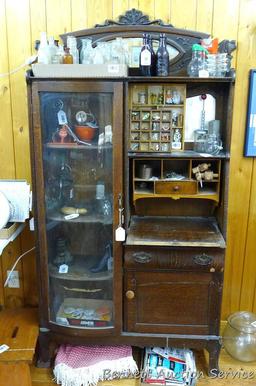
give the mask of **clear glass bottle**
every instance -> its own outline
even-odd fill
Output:
[[[166,38],[165,34],[160,34],[160,40],[158,49],[156,55],[156,61],[157,59],[156,66],[156,75],[159,76],[168,76],[169,74],[169,54],[166,45]]]
[[[78,64],[79,62],[79,52],[77,48],[77,42],[75,37],[73,36],[68,36],[67,39],[67,46],[70,50],[70,54],[72,55],[73,59],[73,63]]]
[[[97,47],[92,51],[94,51],[93,54],[94,54],[93,57],[93,64],[104,64],[104,55],[103,57],[104,53],[102,51],[102,47],[100,43],[100,41],[97,45]]]
[[[92,49],[93,51],[92,44],[92,39],[90,38],[83,38],[82,40],[81,38],[82,46],[80,52],[80,63],[83,64],[88,64],[92,63]]]
[[[152,70],[151,51],[148,42],[148,36],[147,34],[143,34],[143,43],[140,54],[140,61],[139,59],[140,71],[141,75],[146,76],[151,76],[152,74]]]
[[[55,57],[57,53],[58,49],[58,48],[55,44],[54,38],[55,37],[51,36],[49,38],[49,51],[50,59],[50,63],[56,63]]]
[[[150,34],[147,35],[148,39],[148,42],[151,54],[151,74],[152,76],[156,75],[156,55],[153,48],[152,38]]]

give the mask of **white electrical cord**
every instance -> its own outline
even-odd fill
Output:
[[[7,286],[13,271],[14,271],[15,268],[22,257],[29,253],[36,248],[34,247],[32,247],[32,248],[25,252],[21,255],[18,257],[13,266],[9,272],[9,273],[4,284],[4,288],[5,287]]]
[[[9,72],[4,73],[0,73],[0,78],[5,77],[6,77],[13,74],[17,72],[21,69],[30,65],[37,59],[37,55],[34,55],[26,59],[25,63],[21,64],[21,65],[14,69]]]

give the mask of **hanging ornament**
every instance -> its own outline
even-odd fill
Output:
[[[207,99],[207,95],[205,94],[203,94],[199,97],[201,101],[202,99],[203,104],[202,102],[201,120],[201,130],[205,130],[205,100]]]

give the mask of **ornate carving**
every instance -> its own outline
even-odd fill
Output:
[[[157,19],[152,21],[150,21],[148,15],[143,14],[140,10],[136,10],[135,8],[131,8],[133,9],[127,11],[124,15],[119,16],[119,17],[118,21],[110,20],[107,19],[104,23],[105,24],[97,24],[96,23],[95,28],[102,27],[106,27],[112,25],[150,25],[154,24],[162,26],[174,27],[170,24],[164,24],[164,23],[161,19]]]
[[[203,254],[194,256],[193,259],[194,263],[200,265],[204,266],[207,265],[211,264],[213,260],[213,257],[205,254],[204,252]]]
[[[220,53],[226,53],[231,57],[232,57],[231,54],[237,47],[236,42],[235,40],[224,40],[219,43],[219,49],[218,49]]]

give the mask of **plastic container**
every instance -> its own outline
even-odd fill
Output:
[[[189,64],[188,65],[187,71],[189,76],[192,77],[208,77],[209,75],[207,68],[206,58],[206,54],[207,52],[204,47],[198,44],[194,44],[192,47],[192,58]]]
[[[227,352],[234,358],[240,361],[247,362],[256,361],[256,315],[250,312],[242,311],[241,312],[237,312],[229,316],[226,327],[223,333],[223,344]]]

